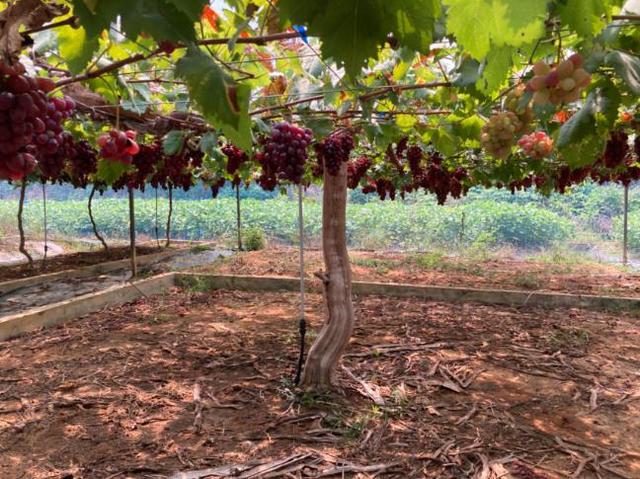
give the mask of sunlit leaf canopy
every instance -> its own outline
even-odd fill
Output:
[[[611,131],[618,128],[637,129],[640,82],[640,0],[329,0],[325,1],[277,0],[73,0],[62,2],[69,11],[46,22],[56,27],[32,32],[23,24],[20,31],[30,37],[19,52],[30,73],[54,78],[61,91],[75,98],[84,117],[78,119],[73,132],[91,137],[100,131],[99,121],[113,123],[116,117],[150,135],[165,135],[172,129],[191,130],[198,135],[209,169],[222,168],[219,148],[222,139],[250,152],[270,124],[284,120],[306,126],[320,139],[338,126],[349,126],[358,135],[359,149],[374,158],[377,175],[391,174],[385,162],[388,146],[407,136],[410,142],[438,150],[453,166],[460,164],[472,171],[477,184],[503,183],[565,164],[574,169],[592,163],[600,156]],[[494,157],[481,147],[482,126],[500,109],[509,93],[532,78],[532,65],[541,60],[553,66],[578,52],[593,80],[574,102],[533,106],[532,130],[544,131],[555,141],[554,155],[539,161],[521,155],[516,144],[506,156]],[[3,30],[0,45],[6,58],[16,40]],[[249,165],[242,172],[246,180],[252,175]],[[0,2],[3,9],[11,2]]]

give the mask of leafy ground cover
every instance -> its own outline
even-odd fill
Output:
[[[488,477],[554,479],[564,477],[638,477],[640,473],[640,392],[637,387],[639,333],[636,317],[575,310],[544,310],[529,307],[522,309],[363,297],[356,299],[357,328],[337,379],[339,388],[333,395],[306,395],[291,384],[297,353],[297,295],[285,293],[207,292],[174,290],[171,294],[145,299],[0,344],[0,476],[9,477],[165,478],[174,472],[232,465],[245,474],[267,464],[273,477],[339,477],[442,478],[475,477],[485,471]],[[321,295],[308,296],[307,311],[312,337],[322,321],[323,308]]]

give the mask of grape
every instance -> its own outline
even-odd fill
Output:
[[[19,64],[11,66],[0,63],[0,126],[0,152],[8,158],[0,158],[0,163],[5,162],[8,166],[0,168],[0,178],[6,178],[9,171],[12,179],[20,179],[24,176],[15,177],[20,174],[31,174],[34,170],[33,164],[40,165],[43,178],[51,179],[62,172],[67,151],[57,151],[62,148],[69,146],[69,139],[63,136],[62,121],[71,115],[74,103],[61,98],[51,98],[46,95],[55,87],[51,80],[44,78],[35,79],[24,75],[25,69]],[[12,135],[7,138],[7,131]]]
[[[608,168],[614,168],[622,164],[630,150],[628,143],[628,135],[622,131],[611,132],[610,137],[606,144],[603,159],[604,165]]]
[[[487,152],[497,158],[505,158],[511,153],[511,148],[515,142],[516,135],[525,129],[525,124],[519,119],[515,113],[508,111],[492,115],[489,120],[482,128],[481,141]]]
[[[203,153],[199,150],[193,149],[189,143],[185,142],[185,148],[178,155],[166,156],[162,155],[162,150],[159,142],[156,151],[159,156],[156,160],[156,169],[150,179],[151,186],[164,188],[173,187],[181,188],[187,192],[193,185],[194,171],[202,165]]]
[[[330,175],[337,175],[340,168],[341,164],[347,161],[351,152],[354,147],[354,140],[351,132],[347,130],[336,130],[319,143],[315,145],[316,153],[319,161]]]
[[[304,175],[307,158],[307,149],[312,139],[312,132],[308,129],[304,129],[286,122],[274,124],[270,137],[262,139],[263,150],[256,155],[257,161],[261,164],[262,172],[257,181],[265,190],[272,191],[277,185],[279,181],[289,181],[295,184],[300,184]]]
[[[553,149],[553,140],[544,132],[538,131],[527,135],[523,135],[518,142],[518,144],[522,149],[525,155],[531,158],[540,159],[549,156]]]
[[[407,159],[409,166],[410,170],[414,177],[418,176],[422,173],[422,169],[421,162],[423,158],[423,154],[422,149],[418,146],[413,145],[407,149]]]
[[[372,160],[365,156],[361,156],[355,160],[348,163],[347,171],[348,175],[348,179],[347,184],[348,188],[353,189],[357,188],[361,180],[365,175],[368,169],[372,166]]]
[[[89,182],[89,177],[97,172],[97,157],[98,153],[86,140],[82,140],[76,143],[72,154],[69,159],[70,181],[76,187],[86,188]]]
[[[527,86],[529,90],[534,92],[533,99],[535,104],[543,105],[548,103],[557,104],[574,102],[580,99],[582,91],[587,87],[591,80],[591,76],[582,68],[583,60],[581,54],[574,54],[553,68],[543,62],[536,63],[533,68],[534,76],[528,81]]]
[[[244,151],[232,144],[228,144],[221,148],[223,153],[227,156],[227,162],[226,171],[230,174],[234,174],[244,162],[248,161],[248,155]]]
[[[100,147],[100,155],[107,160],[119,162],[126,164],[131,164],[135,155],[140,151],[139,146],[135,141],[136,135],[135,131],[129,130],[126,132],[113,129],[106,134],[101,135],[98,139],[97,142]],[[66,102],[62,102],[59,106],[67,106]]]

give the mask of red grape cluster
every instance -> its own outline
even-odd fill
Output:
[[[248,161],[248,155],[242,150],[234,145],[228,143],[221,148],[222,152],[227,156],[227,163],[226,170],[228,174],[234,174],[244,162]]]
[[[301,183],[305,170],[305,166],[307,159],[307,149],[313,139],[311,130],[293,125],[286,122],[274,124],[270,136],[262,140],[263,150],[255,156],[262,168],[262,172],[257,181],[264,190],[272,191],[276,187],[279,181],[289,181],[295,184]]]
[[[419,176],[422,172],[422,167],[421,163],[423,159],[423,152],[421,148],[417,145],[413,145],[408,148],[406,153],[407,161],[409,165],[410,171],[414,177]]]
[[[444,204],[449,194],[454,198],[460,198],[465,190],[463,186],[462,181],[468,177],[467,170],[459,166],[452,171],[445,167],[442,157],[436,152],[431,154],[426,167],[422,175],[416,178],[416,185],[436,195],[438,204]]]
[[[201,167],[204,155],[199,149],[193,149],[187,145],[180,154],[171,156],[163,156],[163,161],[159,162],[155,172],[152,176],[150,181],[152,185],[157,188],[159,186],[166,189],[170,186],[182,188],[184,191],[188,191],[193,185],[194,169]]]
[[[224,186],[225,182],[225,178],[219,178],[210,184],[211,191],[212,195],[212,198],[217,198],[220,189]]]
[[[371,159],[365,156],[360,156],[360,157],[348,163],[347,170],[348,177],[347,184],[348,188],[353,189],[357,188],[361,180],[365,175],[369,169],[372,165]]]
[[[87,140],[82,140],[75,143],[72,154],[68,157],[69,161],[69,174],[71,183],[76,187],[84,188],[88,185],[90,176],[97,172],[97,151]]]
[[[590,74],[582,68],[583,63],[583,59],[580,54],[576,53],[553,68],[543,61],[536,62],[533,67],[534,77],[528,82],[527,87],[529,90],[534,92],[533,97],[534,104],[546,104],[550,102],[555,105],[563,103],[570,103],[579,99],[583,90],[587,87],[591,80]]]
[[[628,143],[628,136],[626,132],[622,131],[614,131],[610,133],[610,137],[607,141],[602,159],[604,164],[608,168],[616,168],[622,164],[631,150]]]
[[[537,131],[528,135],[523,135],[518,142],[518,144],[522,149],[525,155],[531,158],[537,159],[541,159],[549,156],[553,150],[553,141],[544,131]]]
[[[141,150],[135,140],[137,135],[135,131],[130,130],[124,131],[113,129],[109,133],[101,135],[97,141],[100,148],[100,155],[106,159],[127,164],[131,164],[134,156]]]
[[[332,175],[337,175],[340,168],[341,164],[347,161],[351,152],[355,146],[353,136],[349,130],[342,129],[335,131],[315,145],[319,163]]]
[[[163,159],[163,152],[161,143],[157,140],[149,145],[143,144],[139,145],[139,152],[133,157],[132,162],[134,170],[121,176],[112,186],[115,191],[126,187],[144,191],[147,182]]]
[[[25,75],[24,66],[18,63],[14,67],[0,63],[0,179],[20,180],[35,170],[41,157],[56,154],[63,140],[63,121],[70,116],[75,104],[71,99],[50,98],[46,95],[56,86],[51,79],[41,77],[35,78]]]
[[[38,163],[40,176],[43,181],[61,181],[61,176],[66,164],[66,161],[75,155],[75,141],[72,135],[67,132],[62,132],[59,136],[58,147],[55,153],[40,153],[38,156]]]

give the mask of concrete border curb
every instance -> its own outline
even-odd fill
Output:
[[[368,282],[352,282],[353,294],[370,295],[378,295],[392,297],[414,297],[436,301],[453,302],[474,302],[486,304],[505,305],[514,307],[531,306],[550,308],[559,307],[640,312],[640,298],[582,295],[563,293],[511,290],[499,290],[441,286],[418,286],[407,284]],[[291,277],[218,275],[191,273],[176,273],[176,285],[190,287],[196,286],[214,289],[234,289],[252,291],[297,291],[299,287],[299,279]],[[307,286],[310,291],[320,291],[318,281],[308,281]]]
[[[57,272],[0,282],[0,295],[25,287],[34,285],[46,282],[69,278],[78,278],[106,273],[123,268],[129,267],[130,263],[130,259],[126,258],[125,259],[99,263],[78,268],[65,270]],[[168,258],[180,253],[185,250],[176,249],[136,257],[139,265],[144,265]]]
[[[174,273],[167,273],[130,283],[113,286],[104,290],[79,296],[60,302],[28,310],[25,312],[0,318],[0,341],[43,327],[47,327],[97,311],[106,307],[117,306],[134,300],[144,295],[152,295],[162,293],[174,285]]]
[[[32,309],[22,313],[0,318],[0,341],[31,331],[80,317],[107,307],[118,306],[146,295],[161,294],[173,286],[206,290],[222,289],[266,292],[283,291],[298,291],[299,279],[292,277],[246,276],[170,272],[134,282],[116,286],[94,293],[85,294],[68,300]],[[497,290],[436,286],[416,286],[407,284],[364,282],[353,282],[353,293],[357,295],[376,295],[400,298],[416,298],[446,302],[473,302],[492,305],[505,305],[515,307],[527,306],[549,308],[580,308],[584,309],[634,312],[640,314],[640,298],[575,295],[563,293],[531,292],[512,290]],[[308,281],[307,290],[317,292],[322,291],[318,281]]]

